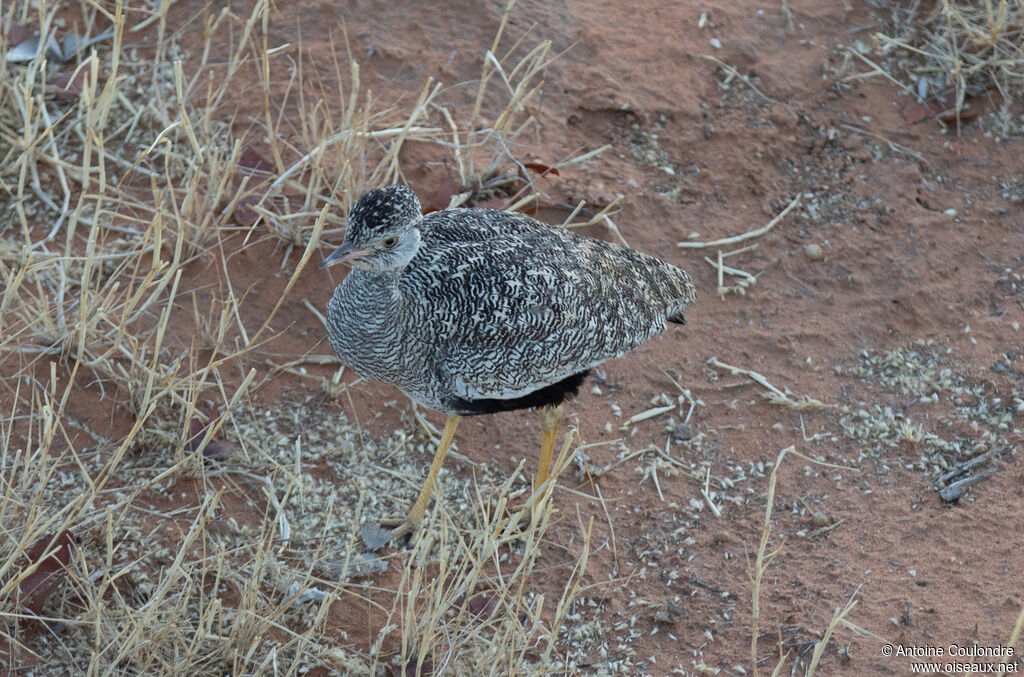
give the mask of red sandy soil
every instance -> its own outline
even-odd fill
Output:
[[[549,205],[600,204],[625,196],[614,219],[631,245],[692,272],[700,295],[685,328],[675,328],[628,357],[607,364],[600,396],[588,387],[568,409],[585,443],[619,437],[610,402],[628,415],[645,410],[658,393],[679,394],[662,368],[703,402],[691,423],[704,440],[699,449],[675,446],[671,453],[704,464],[716,479],[765,464],[732,493],[749,500],[700,513],[702,481],[682,474],[658,477],[662,495],[625,462],[597,479],[613,520],[618,562],[607,547],[596,552],[588,565],[588,581],[606,581],[613,571],[627,582],[602,589],[609,618],[617,622],[638,613],[634,660],[652,675],[701,664],[733,674],[750,673],[751,564],[762,532],[769,469],[785,446],[854,470],[833,469],[790,456],[780,470],[769,552],[781,546],[762,583],[761,655],[770,671],[778,657],[780,629],[797,627],[780,640],[805,662],[836,608],[857,599],[848,620],[874,636],[839,628],[821,660],[824,674],[909,673],[910,659],[882,656],[885,641],[913,647],[1006,643],[1022,605],[1024,473],[1017,453],[1003,453],[996,473],[955,505],[946,505],[933,488],[935,473],[915,466],[919,453],[904,447],[872,455],[869,443],[840,434],[841,407],[888,406],[937,431],[943,404],[918,402],[894,387],[834,370],[860,365],[862,350],[875,355],[931,339],[937,359],[1007,403],[1020,384],[1022,298],[1005,271],[1021,272],[1024,241],[1021,205],[1001,193],[1001,185],[1021,182],[1020,142],[996,143],[986,136],[983,121],[964,126],[961,136],[932,119],[910,125],[903,112],[910,100],[877,78],[839,90],[829,70],[840,65],[839,47],[880,28],[885,16],[867,8],[817,0],[793,3],[790,29],[775,2],[723,9],[692,2],[523,2],[514,10],[505,41],[548,39],[562,56],[548,66],[541,104],[530,111],[540,122],[535,145],[522,156],[549,164],[576,151],[612,144],[602,157],[540,182]],[[364,80],[381,101],[408,105],[428,76],[455,85],[445,95],[456,106],[470,103],[483,54],[501,18],[501,3],[305,3],[280,3],[270,42],[293,42],[301,25],[302,48],[312,62],[323,59],[344,22]],[[532,413],[518,413],[468,420],[457,436],[463,453],[511,473],[520,458],[534,459],[539,435]],[[761,227],[801,191],[815,213],[803,208],[727,263],[761,275],[745,295],[717,295],[716,271],[702,260],[717,250],[681,250],[675,245],[693,233],[708,241]],[[767,402],[759,385],[705,366],[710,357],[762,373],[775,386],[837,406],[801,412]],[[577,512],[595,519],[595,544],[612,537],[598,503],[564,492],[555,497],[563,521],[553,535],[574,533]],[[402,171],[425,200],[441,185],[446,170],[411,151]],[[380,402],[402,396],[387,385],[369,384],[355,394],[362,421]],[[666,447],[663,419],[638,424],[628,448]],[[310,270],[293,296],[325,304],[332,289],[322,274]],[[701,55],[712,55],[750,77],[766,100],[735,78],[725,90],[723,70]],[[291,315],[307,350],[324,337],[302,310]],[[615,461],[614,446],[589,451],[597,467]],[[397,423],[397,412],[375,419],[371,431],[382,434]],[[201,3],[178,3],[171,18],[184,16]],[[838,522],[834,528],[812,539],[800,535]],[[803,250],[814,243],[824,257],[814,261]],[[830,431],[834,437],[804,442],[805,435]],[[603,227],[588,234],[612,238]],[[593,494],[590,480],[576,488]],[[889,140],[918,156],[892,149]]]
[[[933,119],[909,123],[903,111],[910,100],[879,77],[836,88],[841,47],[880,29],[886,14],[853,2],[792,1],[792,28],[774,3],[711,7],[693,1],[639,0],[630,3],[521,0],[513,12],[504,42],[550,40],[559,56],[546,70],[543,98],[529,111],[539,122],[533,148],[519,149],[520,158],[550,164],[573,153],[611,144],[600,157],[539,181],[550,221],[564,219],[560,205],[602,205],[624,196],[614,220],[631,246],[690,270],[700,295],[683,326],[603,368],[604,380],[589,382],[567,411],[585,443],[619,439],[619,425],[661,393],[679,395],[674,379],[701,401],[691,421],[695,440],[673,440],[669,453],[687,466],[709,469],[721,514],[713,514],[702,494],[704,477],[659,473],[660,491],[628,461],[595,478],[563,477],[578,493],[556,493],[554,539],[577,533],[577,514],[593,520],[595,545],[614,537],[599,502],[580,496],[600,492],[607,502],[617,548],[601,547],[590,558],[584,582],[607,582],[598,594],[612,623],[633,620],[632,662],[647,674],[718,669],[724,674],[750,674],[751,572],[764,521],[769,471],[785,446],[842,469],[789,455],[779,471],[768,551],[779,549],[761,586],[760,671],[770,673],[783,642],[801,673],[836,608],[858,601],[846,619],[866,632],[837,628],[822,658],[821,674],[908,674],[910,658],[882,656],[883,646],[1005,645],[1023,605],[1024,479],[1014,424],[997,433],[1008,449],[988,466],[999,470],[955,504],[946,504],[932,486],[938,474],[911,441],[891,448],[843,432],[840,421],[860,409],[887,406],[922,428],[981,452],[987,427],[956,418],[957,396],[949,391],[931,403],[875,376],[854,373],[866,358],[928,341],[933,359],[1011,410],[1021,386],[1020,323],[1024,324],[1020,287],[1012,274],[1024,272],[1021,197],[1004,190],[1023,181],[1019,142],[993,142],[982,118],[965,124],[960,135]],[[355,1],[277,3],[270,44],[299,43],[307,61],[329,63],[330,39],[340,44],[343,22],[366,85],[382,103],[409,106],[429,76],[452,86],[443,95],[454,106],[470,106],[483,55],[499,23],[503,6],[497,2],[385,3]],[[466,420],[456,438],[463,454],[510,474],[523,457],[532,469],[540,432],[531,412]],[[760,276],[744,295],[716,293],[717,272],[702,259],[718,250],[679,249],[678,241],[724,238],[762,226],[800,192],[804,203],[747,251],[725,262]],[[395,407],[373,420],[383,401],[404,399],[390,385],[368,384],[353,390],[357,416],[379,435],[400,424]],[[768,402],[755,382],[707,366],[710,357],[760,373],[776,387],[835,406],[801,411]],[[425,201],[444,183],[436,150],[410,148],[403,160],[405,177]],[[291,345],[275,344],[274,351],[330,352],[317,320],[298,302],[279,319],[293,324]],[[200,2],[178,2],[169,13],[185,47],[201,42]],[[310,267],[291,296],[323,307],[338,280]],[[625,442],[629,449],[666,448],[665,416],[634,425]],[[607,444],[587,450],[595,467],[611,465],[623,447]],[[614,636],[607,657],[590,656],[575,669],[586,675],[617,655]],[[748,75],[765,98],[724,72],[708,54]],[[260,393],[265,400],[309,384],[281,379]],[[370,644],[379,629],[369,623],[349,639]],[[286,277],[278,277],[264,287],[271,303]],[[612,240],[609,230],[595,225],[587,234]],[[807,256],[806,245],[819,245],[824,256]],[[717,483],[744,474],[730,490]]]

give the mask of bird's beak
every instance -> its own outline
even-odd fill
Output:
[[[350,261],[360,258],[369,254],[369,250],[359,250],[353,249],[350,243],[345,242],[327,257],[320,265],[320,269],[326,268],[339,262]]]

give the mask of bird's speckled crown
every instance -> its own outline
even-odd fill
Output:
[[[415,194],[408,186],[395,184],[371,191],[359,199],[352,208],[348,217],[348,232],[346,238],[354,244],[376,240],[386,233],[391,233],[418,222],[422,216],[421,204]]]

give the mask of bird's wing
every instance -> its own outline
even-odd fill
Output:
[[[507,399],[521,396],[633,349],[665,329],[667,303],[662,300],[665,274],[684,272],[635,251],[538,225],[535,229],[525,223],[514,233],[478,230],[471,239],[463,235],[433,246],[428,232],[418,261],[406,271],[404,299],[421,307],[405,314],[422,323],[408,334],[428,343],[438,372],[461,397]]]

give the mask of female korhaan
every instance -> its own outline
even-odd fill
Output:
[[[666,329],[668,323],[684,323],[683,311],[695,301],[695,291],[689,274],[677,267],[620,245],[579,236],[516,213],[484,209],[452,209],[422,215],[419,200],[407,186],[393,185],[363,195],[350,210],[345,240],[323,263],[349,262],[352,268],[327,304],[328,334],[331,346],[343,362],[364,376],[393,384],[416,402],[447,414],[448,420],[420,495],[403,519],[387,521],[394,539],[413,533],[421,523],[438,474],[461,417],[524,408],[537,408],[544,433],[535,487],[549,476],[562,402],[575,395],[591,368],[637,347]]]

